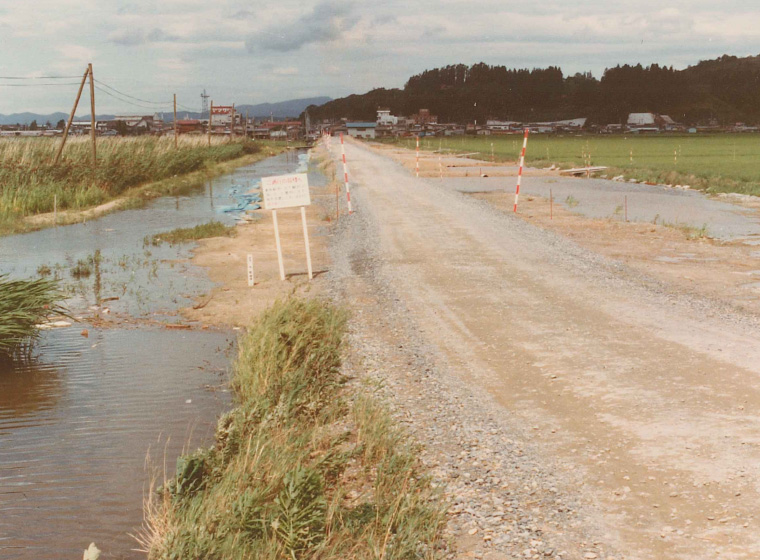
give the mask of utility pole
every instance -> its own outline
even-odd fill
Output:
[[[230,135],[230,139],[233,139],[235,136],[235,126],[236,118],[235,105],[233,102],[231,113],[231,124]]]
[[[208,144],[210,147],[211,143],[212,121],[213,105],[213,100],[211,100],[210,104],[209,115],[208,132],[207,137],[208,135]]]
[[[54,164],[58,164],[67,139],[68,134],[84,87],[85,83],[90,72],[89,65],[83,76],[76,98],[64,131],[61,144],[59,147],[54,160]]]
[[[176,92],[173,96],[173,113],[174,121],[173,119],[174,129],[174,136],[175,150],[178,146],[178,138],[177,115],[177,109]]]
[[[92,65],[90,62],[88,66],[90,85],[91,107],[91,129],[92,151],[92,159],[93,171],[95,170],[97,163],[96,156],[97,158],[96,149],[96,123],[95,106],[94,79]]]

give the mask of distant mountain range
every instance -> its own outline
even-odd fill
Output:
[[[297,118],[306,108],[312,105],[318,106],[333,100],[329,97],[322,96],[318,97],[289,100],[276,103],[266,103],[251,105],[236,105],[236,110],[242,113],[248,112],[251,117],[281,119],[291,117]],[[0,114],[0,125],[22,124],[27,125],[36,120],[39,125],[49,122],[54,126],[61,119],[68,120],[68,113],[58,112],[47,114],[40,114],[27,112],[6,115]],[[178,111],[178,119],[190,119],[207,118],[207,115],[203,115],[199,112]],[[110,120],[114,119],[114,114],[97,114],[96,119],[101,120]],[[173,115],[167,111],[158,113],[165,120],[171,120]],[[84,115],[75,116],[75,121],[87,121],[91,117]],[[137,114],[134,112],[128,111],[124,114]]]

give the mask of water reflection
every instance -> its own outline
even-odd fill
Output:
[[[186,445],[195,446],[212,435],[217,414],[228,406],[228,394],[223,386],[232,337],[219,333],[154,330],[90,329],[88,337],[82,337],[79,328],[48,332],[41,342],[39,359],[4,370],[0,376],[0,558],[33,558],[43,560],[81,557],[81,551],[93,540],[109,555],[127,558],[140,557],[129,550],[136,545],[127,533],[136,531],[142,520],[142,498],[148,479],[144,465],[149,446],[158,460],[165,456],[170,473],[174,459]]]
[[[6,431],[21,425],[29,415],[40,415],[56,406],[63,394],[64,390],[63,381],[61,373],[57,368],[46,364],[39,363],[33,356],[19,361],[5,360],[0,359],[0,437]]]

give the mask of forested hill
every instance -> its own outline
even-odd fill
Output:
[[[760,124],[760,56],[741,58],[727,55],[680,70],[654,64],[648,67],[625,65],[607,69],[599,80],[589,74],[565,76],[559,67],[540,69],[513,69],[481,63],[470,66],[460,64],[426,71],[409,79],[403,89],[376,89],[362,95],[351,95],[308,110],[312,118],[344,118],[375,121],[377,107],[389,107],[393,114],[410,115],[425,107],[442,122],[484,122],[488,118],[532,122],[587,117],[596,124],[624,123],[630,112],[651,112],[665,114],[684,124],[706,123],[715,118],[719,124],[742,122],[749,124]]]

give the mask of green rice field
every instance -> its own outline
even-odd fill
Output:
[[[527,166],[548,167],[554,164],[564,168],[581,167],[586,165],[611,167],[606,173],[610,177],[618,175],[661,184],[683,184],[711,193],[726,192],[760,195],[760,134],[659,135],[646,136],[626,135],[594,135],[562,136],[534,134],[529,138],[526,155]],[[522,135],[500,136],[433,137],[421,139],[421,148],[425,150],[443,150],[448,153],[476,153],[470,157],[489,161],[493,157],[495,161],[514,162],[518,159],[522,143]],[[392,141],[414,150],[415,138],[403,138]]]

